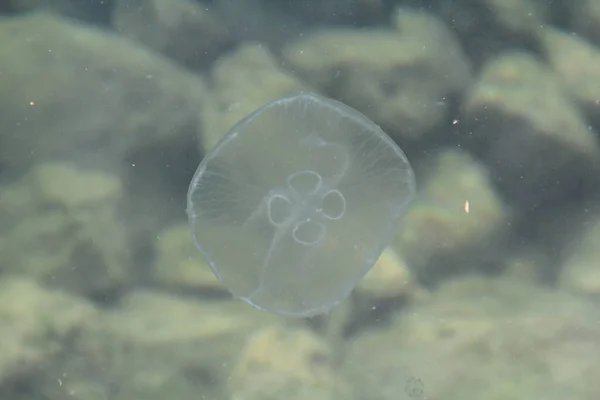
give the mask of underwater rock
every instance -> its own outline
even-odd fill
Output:
[[[448,25],[452,26],[452,28],[460,38],[470,59],[478,67],[500,52],[516,48],[536,49],[537,31],[547,25],[552,18],[553,6],[554,2],[542,2],[535,0],[455,0],[451,1],[439,0],[433,2],[432,7]]]
[[[568,9],[571,19],[571,25],[574,31],[579,33],[597,45],[600,45],[600,3],[596,0],[580,0],[576,2],[564,2],[564,6]]]
[[[2,325],[0,332],[0,381],[3,388],[24,381],[28,382],[42,370],[51,370],[54,360],[65,356],[70,338],[75,337],[81,330],[89,328],[97,318],[97,310],[84,300],[59,291],[45,289],[31,280],[4,276],[0,283],[0,318]],[[54,386],[57,386],[56,379],[52,379]],[[61,377],[58,372],[54,377]]]
[[[490,174],[486,166],[464,151],[449,149],[445,149],[421,161],[421,173],[425,176],[414,203],[407,213],[397,236],[396,242],[400,251],[417,280],[423,283],[434,284],[444,280],[450,275],[470,270],[491,271],[504,255],[505,248],[511,214],[492,182]]]
[[[287,71],[281,68],[273,54],[263,45],[259,43],[246,43],[241,45],[236,50],[220,59],[214,66],[210,74],[212,91],[202,111],[202,148],[206,151],[212,149],[221,138],[240,120],[270,100],[295,93],[308,88],[303,82]]]
[[[360,282],[356,289],[356,293],[369,299],[373,302],[384,300],[395,299],[413,296],[417,288],[411,273],[404,260],[398,253],[389,246],[384,251],[376,263]]]
[[[596,399],[600,394],[597,378],[600,373],[598,358],[600,347],[599,311],[597,305],[583,302],[573,296],[515,280],[484,277],[469,277],[446,283],[428,301],[397,315],[396,319],[382,327],[367,330],[351,339],[342,365],[343,375],[352,385],[357,398],[375,398],[385,400],[409,399],[406,386],[415,378],[419,379],[426,399],[526,399],[541,398],[557,400],[564,398],[581,399]]]
[[[225,398],[232,367],[249,336],[263,326],[278,323],[273,315],[250,309],[241,303],[229,301],[205,301],[148,290],[133,290],[120,300],[118,305],[99,314],[94,324],[83,330],[70,354],[53,365],[53,370],[65,374],[64,385],[67,392],[71,383],[92,381],[102,388],[105,396],[126,399],[138,398],[163,399],[175,395],[179,399],[192,399],[204,396],[208,398]],[[52,384],[57,387],[55,379]]]
[[[129,241],[125,233],[125,226],[120,218],[118,205],[122,195],[121,181],[113,175],[98,171],[84,171],[71,163],[43,163],[35,168],[20,182],[4,187],[0,199],[0,252],[3,256],[4,263],[0,269],[4,273],[18,274],[48,285],[87,295],[102,294],[128,282],[131,277],[132,255]]]
[[[585,230],[576,236],[576,240],[565,250],[566,255],[565,260],[562,264],[559,279],[559,283],[561,287],[575,294],[592,298],[600,299],[600,219],[596,216],[593,220],[588,222]]]
[[[189,0],[117,0],[113,13],[113,24],[116,30],[126,37],[136,41],[190,68],[196,68],[208,65],[214,61],[223,49],[232,44],[232,38],[230,33],[218,16],[205,6]]]
[[[156,263],[153,276],[156,283],[165,287],[191,290],[199,294],[206,293],[227,293],[227,289],[220,283],[207,264],[199,265],[196,248],[190,235],[188,223],[165,228],[158,236],[155,243],[157,251]]]
[[[493,172],[493,182],[511,203],[517,204],[524,210],[547,202],[557,203],[566,200],[574,188],[586,181],[597,181],[600,156],[596,134],[592,131],[580,112],[563,92],[555,74],[530,54],[516,51],[500,55],[485,65],[476,83],[470,90],[463,111],[465,117],[460,120],[459,129],[464,139],[464,144],[480,157]]]
[[[229,384],[229,392],[232,400],[252,400],[285,398],[292,400],[312,399],[317,400],[331,400],[350,397],[345,396],[339,397],[344,389],[344,385],[337,381],[333,367],[333,355],[327,344],[309,331],[300,329],[276,327],[267,327],[257,332],[249,339],[234,366]]]
[[[179,68],[168,60],[143,49],[118,35],[49,14],[35,13],[0,20],[0,35],[2,42],[0,49],[0,85],[3,89],[0,95],[0,129],[2,133],[0,151],[0,163],[16,172],[30,166],[33,162],[49,158],[57,158],[91,164],[112,165],[122,162],[127,155],[141,148],[192,136],[199,128],[200,112],[206,92],[202,79]]]
[[[568,32],[549,27],[540,31],[540,38],[547,58],[551,68],[555,71],[559,78],[559,82],[565,90],[576,102],[590,119],[600,126],[600,49],[583,38]]]
[[[308,33],[284,47],[282,54],[287,66],[321,91],[359,110],[379,124],[394,138],[417,138],[439,127],[445,119],[450,99],[460,94],[469,85],[471,74],[469,62],[463,53],[459,43],[450,30],[438,18],[423,12],[401,9],[396,13],[395,30],[373,28],[357,29],[343,28],[329,29]]]

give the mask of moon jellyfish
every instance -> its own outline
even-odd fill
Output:
[[[372,267],[391,240],[415,192],[414,173],[404,153],[376,124],[357,111],[339,102],[311,94],[300,94],[271,101],[234,126],[202,160],[189,186],[187,210],[194,242],[218,279],[234,296],[259,309],[289,316],[306,317],[326,312],[346,298],[361,279]]]

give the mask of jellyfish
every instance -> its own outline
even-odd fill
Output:
[[[190,184],[187,199],[187,212],[194,243],[216,276],[233,296],[261,310],[294,317],[308,317],[327,312],[348,297],[361,278],[372,268],[383,251],[390,243],[415,193],[414,173],[406,156],[396,143],[373,122],[359,112],[340,102],[310,93],[302,93],[269,102],[236,124],[202,160]]]

